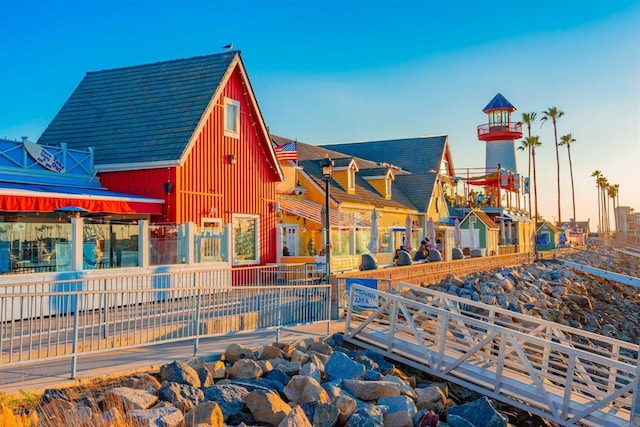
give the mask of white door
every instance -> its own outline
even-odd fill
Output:
[[[300,240],[299,235],[299,225],[281,225],[281,256],[297,256],[300,254],[299,245]]]

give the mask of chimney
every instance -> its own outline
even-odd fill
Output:
[[[23,142],[24,142],[28,140],[28,136],[23,136],[21,137],[22,141]]]

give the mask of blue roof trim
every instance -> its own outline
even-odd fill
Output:
[[[516,109],[504,96],[498,93],[487,105],[483,110],[485,113],[492,110],[502,109],[506,109],[511,111],[515,111]]]

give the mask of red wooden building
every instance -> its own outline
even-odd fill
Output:
[[[275,186],[283,177],[239,51],[232,51],[219,54],[88,73],[78,86],[40,138],[39,143],[50,144],[66,143],[69,148],[93,148],[95,168],[103,185],[109,189],[147,197],[165,199],[163,214],[150,217],[153,223],[194,223],[201,227],[216,227],[232,223],[234,264],[262,264],[276,261],[276,237]]]

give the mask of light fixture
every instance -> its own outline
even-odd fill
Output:
[[[322,177],[325,182],[325,226],[326,224],[325,233],[326,233],[325,244],[326,270],[327,284],[330,284],[330,276],[331,272],[330,267],[330,228],[330,189],[329,185],[332,178],[332,174],[334,162],[327,156],[321,160],[322,172]]]
[[[236,158],[234,154],[230,154],[229,157],[229,162],[231,165],[235,165],[236,163]]]
[[[173,186],[171,182],[169,181],[168,181],[164,183],[164,190],[166,194],[170,194],[172,191]]]

